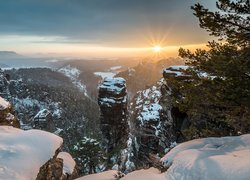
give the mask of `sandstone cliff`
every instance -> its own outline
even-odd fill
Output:
[[[111,161],[111,156],[118,153],[117,152],[126,146],[127,135],[128,131],[127,112],[127,96],[125,80],[122,78],[106,78],[103,82],[99,87],[99,92],[98,103],[100,107],[101,113],[100,121],[102,134],[103,134],[103,144],[105,151],[109,154],[108,161]]]

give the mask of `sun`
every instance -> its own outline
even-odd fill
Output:
[[[162,49],[162,47],[158,45],[156,45],[153,47],[153,51],[159,53]]]

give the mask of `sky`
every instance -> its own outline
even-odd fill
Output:
[[[133,0],[0,0],[0,50],[14,51],[25,54],[32,54],[69,55],[83,57],[111,57],[142,56],[148,53],[152,53],[152,47],[158,45],[163,46],[167,56],[175,56],[179,47],[192,48],[203,46],[210,38],[207,32],[200,28],[197,18],[193,15],[190,6],[198,2],[211,9],[215,7],[215,0]]]

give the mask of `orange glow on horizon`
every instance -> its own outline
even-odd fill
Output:
[[[54,56],[62,57],[60,56],[79,58],[128,58],[133,57],[144,58],[161,59],[169,57],[178,57],[178,51],[180,47],[193,51],[198,48],[207,49],[206,44],[196,44],[177,46],[167,46],[151,47],[129,48],[109,47],[91,46],[71,45],[67,45],[55,44],[49,47],[47,46],[36,48],[35,46],[28,48],[22,49],[21,47],[16,51],[22,54],[32,55],[39,54],[43,52],[41,55]],[[6,50],[11,50],[10,48]],[[29,49],[29,51],[26,50]]]

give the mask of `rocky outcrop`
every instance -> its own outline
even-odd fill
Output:
[[[56,151],[55,155],[49,160],[41,167],[37,176],[36,180],[71,180],[76,178],[77,177],[77,173],[75,167],[75,163],[71,156],[67,153],[63,152],[57,153],[60,151]],[[65,157],[65,154],[67,154],[67,157]],[[69,160],[73,162],[68,162]]]
[[[159,153],[164,153],[165,148],[171,144],[175,140],[172,136],[172,131],[171,127],[172,123],[170,118],[164,114],[162,104],[161,106],[160,101],[162,96],[161,91],[161,87],[163,84],[163,79],[155,85],[150,88],[138,92],[134,99],[129,107],[131,113],[129,117],[132,146],[128,149],[133,149],[133,156],[129,155],[130,157],[129,161],[135,162],[133,163],[136,164],[137,168],[151,166],[155,165],[155,155]],[[130,167],[125,167],[129,171]],[[166,135],[166,128],[168,133]],[[167,137],[165,136],[170,135]]]
[[[38,129],[47,130],[45,131],[54,132],[56,130],[55,127],[55,125],[53,121],[53,117],[51,112],[47,109],[43,109],[37,113],[33,119],[33,128]]]
[[[59,158],[52,158],[41,167],[37,176],[36,180],[62,180],[63,178],[63,160]]]
[[[142,91],[139,91],[131,103],[129,107],[130,115],[129,114],[130,132],[130,139],[132,143],[128,149],[129,155],[128,162],[131,161],[139,168],[143,167],[154,166],[158,168],[159,164],[158,165],[157,159],[159,155],[163,155],[178,142],[181,142],[186,138],[182,136],[182,130],[188,126],[188,119],[186,114],[180,112],[178,108],[174,107],[174,96],[178,95],[179,97],[180,94],[173,93],[171,82],[171,78],[178,78],[178,80],[185,80],[188,78],[185,74],[183,70],[186,69],[186,66],[173,66],[168,68],[163,71],[163,79],[159,81],[156,85]],[[127,166],[126,169],[130,169]]]
[[[189,67],[187,66],[171,66],[163,71],[164,82],[161,88],[162,94],[161,100],[160,101],[163,108],[163,112],[165,112],[165,114],[169,114],[169,118],[170,116],[172,120],[172,125],[173,133],[175,137],[175,141],[178,142],[183,142],[185,139],[183,132],[189,125],[189,121],[186,113],[182,113],[178,108],[174,106],[174,102],[177,99],[183,98],[179,91],[172,86],[171,81],[172,79],[176,79],[179,81],[187,81],[187,83],[190,79],[190,76],[186,75],[185,70]]]
[[[105,151],[111,156],[107,159],[110,161],[112,156],[120,149],[124,148],[126,146],[128,126],[127,117],[127,96],[125,80],[122,78],[116,77],[118,78],[106,78],[103,82],[99,87],[99,92],[98,103],[100,107],[101,112],[100,123],[101,129],[103,136],[104,141],[103,144]]]
[[[20,126],[19,122],[15,116],[13,112],[12,108],[9,102],[8,102],[4,99],[1,97],[0,98],[0,125],[4,125],[16,127],[16,128],[20,128]]]

